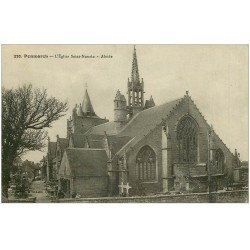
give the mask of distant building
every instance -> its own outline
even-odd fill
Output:
[[[54,179],[53,172],[53,161],[56,156],[56,150],[57,143],[55,142],[50,141],[50,138],[48,138],[47,157],[46,155],[46,181],[48,182],[53,180]]]
[[[131,76],[128,80],[127,87],[127,98],[118,90],[114,99],[114,121],[110,122],[97,116],[94,111],[87,90],[82,105],[76,105],[72,112],[72,116],[67,123],[67,131],[68,147],[60,152],[60,156],[56,166],[61,162],[58,172],[59,186],[67,195],[78,194],[84,196],[104,196],[127,195],[137,195],[176,192],[206,192],[208,188],[208,179],[213,192],[225,188],[229,180],[233,182],[237,161],[235,156],[222,141],[205,119],[195,104],[188,92],[181,97],[160,105],[155,105],[152,95],[149,100],[145,100],[144,80],[139,77],[139,72],[136,51],[134,48]],[[55,158],[58,146],[49,142],[48,149],[48,164]],[[48,172],[52,171],[49,167]]]
[[[46,158],[46,176],[48,181],[54,181],[58,180],[58,172],[61,161],[65,150],[68,146],[68,138],[60,138],[58,134],[56,140],[58,141],[54,142],[51,142],[49,137],[48,142],[48,152]]]

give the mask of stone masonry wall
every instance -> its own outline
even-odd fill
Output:
[[[106,176],[99,176],[101,177],[95,176],[97,177],[82,177],[74,179],[73,183],[73,192],[75,192],[78,194],[79,194],[84,197],[99,197],[108,196],[108,177]]]
[[[77,203],[209,203],[209,193],[195,193],[197,194],[192,194],[170,195],[147,196],[137,197],[116,197],[94,198],[70,199],[61,199],[56,202],[65,203],[63,202],[70,203],[68,202]],[[249,203],[249,196],[248,191],[238,190],[240,191],[231,191],[214,193],[212,194],[213,202],[220,203]]]

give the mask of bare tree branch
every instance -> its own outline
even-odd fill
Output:
[[[16,157],[25,153],[31,150],[41,150],[45,145],[45,139],[47,136],[47,132],[43,129],[51,127],[52,123],[62,117],[67,110],[67,103],[59,101],[54,97],[48,97],[46,89],[33,89],[32,85],[28,84],[15,89],[2,89],[2,158],[3,168],[2,183],[5,184],[5,179]]]

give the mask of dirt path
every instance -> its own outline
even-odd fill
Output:
[[[51,202],[50,198],[47,195],[44,181],[33,181],[31,185],[31,189],[30,193],[31,195],[36,197],[36,203],[46,203]]]

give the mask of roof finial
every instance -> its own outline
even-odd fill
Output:
[[[189,91],[187,89],[186,93],[187,97],[189,95]]]
[[[87,81],[85,84],[85,89],[89,88],[88,87]]]

